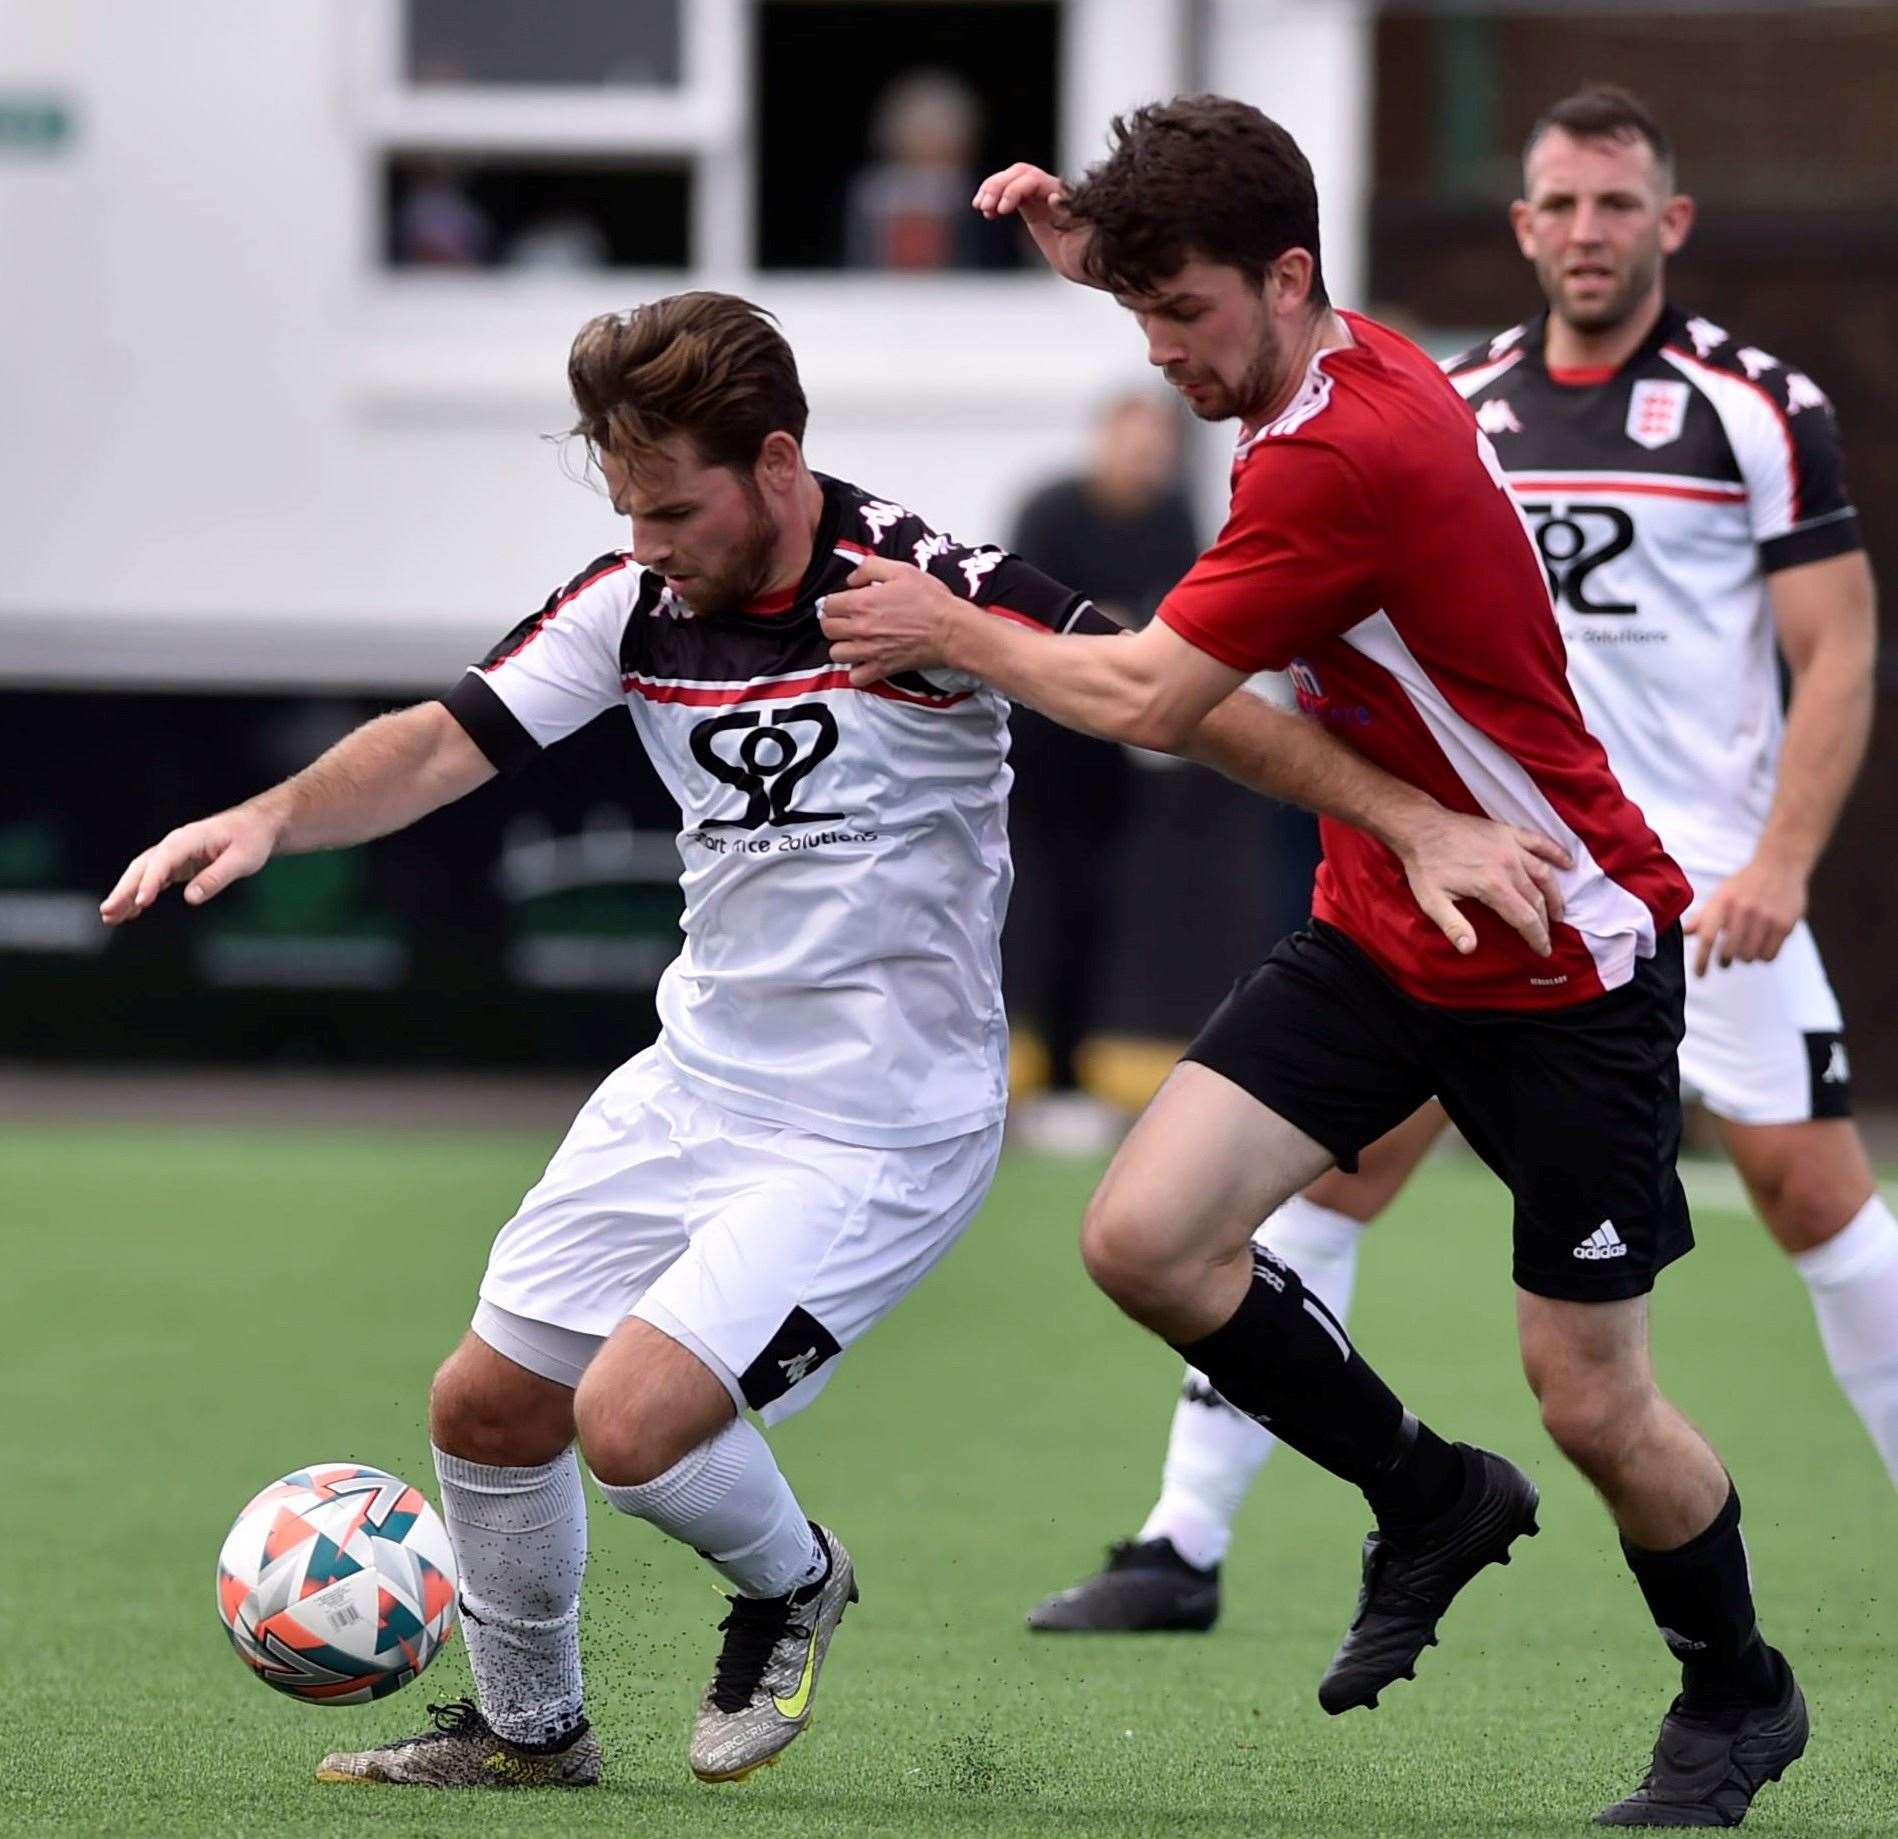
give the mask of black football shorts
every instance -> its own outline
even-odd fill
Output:
[[[1673,926],[1622,987],[1568,1008],[1530,1012],[1448,1009],[1404,995],[1342,932],[1315,921],[1280,943],[1263,965],[1239,982],[1184,1055],[1220,1073],[1325,1147],[1345,1170],[1355,1170],[1357,1154],[1435,1095],[1476,1152],[1506,1184],[1514,1199],[1514,1280],[1523,1290],[1559,1300],[1606,1301],[1647,1293],[1660,1269],[1693,1247],[1689,1213],[1676,1168],[1681,1131],[1678,1065],[1685,983],[1681,933]]]

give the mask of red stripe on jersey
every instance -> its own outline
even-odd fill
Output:
[[[562,596],[536,618],[532,626],[514,648],[482,666],[483,673],[490,672],[516,656],[539,635],[543,627],[576,598],[598,583],[628,566],[629,558],[623,557],[614,563],[600,570]]]
[[[760,701],[781,700],[829,690],[853,689],[848,668],[840,667],[785,679],[717,685],[669,682],[628,674],[622,678],[622,688],[654,703],[674,703],[697,707],[720,707]],[[947,709],[967,700],[970,692],[947,692],[935,696],[906,691],[885,682],[861,687],[869,694],[918,706]]]
[[[1744,483],[1684,485],[1633,476],[1580,475],[1576,476],[1529,473],[1510,473],[1510,487],[1519,494],[1526,491],[1658,496],[1703,502],[1724,503],[1743,503],[1748,493]]]
[[[1561,368],[1551,365],[1546,367],[1550,380],[1561,386],[1578,388],[1599,386],[1612,380],[1617,375],[1618,367],[1613,365]]]
[[[839,538],[834,542],[834,548],[860,557],[867,557],[877,553],[869,547],[851,540]]]
[[[1791,507],[1789,525],[1797,525],[1801,517],[1802,488],[1792,433],[1784,410],[1770,392],[1746,375],[1720,370],[1706,363],[1695,353],[1670,345],[1663,348],[1666,354],[1710,375],[1743,385],[1762,398],[1771,409],[1784,446],[1787,471],[1791,487]]]

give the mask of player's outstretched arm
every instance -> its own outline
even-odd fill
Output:
[[[1792,681],[1773,803],[1753,858],[1711,893],[1684,928],[1697,939],[1694,973],[1702,976],[1716,957],[1720,965],[1773,959],[1806,910],[1808,884],[1863,762],[1872,725],[1877,641],[1876,590],[1866,555],[1857,551],[1777,571],[1768,578],[1775,625]]]
[[[1135,635],[1055,635],[984,611],[917,567],[870,556],[850,575],[847,590],[827,596],[821,618],[834,660],[850,665],[852,682],[861,687],[910,670],[945,668],[977,677],[1062,723],[1092,734],[1160,751],[1173,751],[1243,679],[1243,675],[1193,647],[1157,620]]]
[[[1025,162],[1018,162],[984,180],[973,197],[973,207],[990,220],[1012,214],[1020,217],[1047,263],[1059,276],[1082,285],[1099,286],[1087,270],[1085,257],[1092,230],[1064,223],[1061,211],[1067,193],[1061,179]]]
[[[133,859],[101,906],[101,917],[110,927],[138,917],[169,884],[185,882],[184,900],[196,906],[261,868],[273,855],[349,846],[398,830],[492,778],[495,769],[440,702],[431,702],[375,719],[343,739],[305,770],[243,804],[177,829]]]
[[[1413,898],[1461,954],[1476,949],[1476,931],[1456,902],[1470,899],[1490,908],[1541,956],[1551,955],[1551,928],[1560,923],[1564,910],[1556,870],[1573,866],[1567,851],[1551,839],[1518,827],[1448,810],[1424,792],[1373,764],[1311,722],[1241,689],[1212,711],[1177,751],[1217,769],[1243,786],[1364,830],[1392,850],[1404,868]]]

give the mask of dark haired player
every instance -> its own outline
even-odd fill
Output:
[[[1839,1010],[1803,915],[1807,873],[1825,846],[1869,734],[1875,632],[1874,585],[1843,483],[1835,418],[1808,378],[1717,326],[1668,306],[1664,267],[1691,227],[1691,201],[1675,192],[1672,147],[1653,117],[1627,92],[1596,87],[1552,105],[1529,135],[1515,229],[1549,302],[1546,312],[1451,361],[1450,375],[1491,437],[1544,552],[1578,700],[1616,770],[1695,884],[1698,961],[1686,989],[1683,1083],[1707,1108],[1762,1217],[1807,1284],[1833,1374],[1898,1482],[1898,1224],[1878,1190],[1853,1122]],[[1211,1627],[1232,1520],[1275,1440],[1190,1372],[1169,1434],[1162,1492],[1136,1539],[1116,1546],[1104,1571],[1036,1606],[1029,1625],[1057,1632]],[[1260,1233],[1345,1318],[1361,1227],[1406,1181],[1443,1125],[1433,1104],[1384,1146],[1374,1175],[1330,1175],[1279,1211]],[[1793,694],[1782,719],[1774,644],[1789,662]]]
[[[1008,1045],[999,984],[999,933],[1008,894],[1006,705],[976,681],[906,673],[859,687],[829,658],[818,609],[865,558],[901,559],[1001,623],[1036,632],[1113,629],[1088,602],[996,548],[958,543],[894,503],[809,469],[802,448],[808,412],[791,349],[764,313],[731,295],[691,292],[591,322],[577,338],[568,369],[582,436],[632,534],[632,550],[601,556],[555,593],[442,698],[368,723],[294,778],[231,810],[175,831],[133,861],[102,907],[108,924],[135,918],[173,881],[196,906],[277,854],[343,846],[395,830],[541,753],[603,713],[618,710],[680,806],[684,946],[659,988],[660,1040],[607,1077],[493,1245],[471,1331],[435,1376],[429,1415],[444,1514],[456,1549],[476,1701],[438,1708],[436,1728],[398,1743],[326,1757],[318,1779],[459,1787],[584,1786],[600,1780],[602,1755],[585,1717],[577,1617],[588,1542],[578,1446],[607,1502],[703,1555],[732,1588],[724,1641],[691,1734],[689,1765],[702,1781],[735,1781],[773,1760],[808,1725],[827,1644],[856,1589],[850,1553],[806,1514],[746,1410],[771,1424],[813,1401],[843,1354],[944,1257],[983,1201],[1000,1146]],[[1568,859],[1548,841],[1444,810],[1293,718],[1243,695],[1198,728],[1192,750],[1250,783],[1369,823],[1402,851],[1420,899],[1461,937],[1472,936],[1452,897],[1493,899],[1547,952],[1542,859]]]
[[[1059,272],[1108,289],[1137,317],[1154,362],[1203,418],[1240,420],[1228,525],[1140,635],[1049,644],[976,618],[916,572],[869,563],[825,611],[834,651],[864,681],[920,666],[967,670],[1073,726],[1150,745],[1171,745],[1252,670],[1289,668],[1310,716],[1446,804],[1546,830],[1569,848],[1556,950],[1539,961],[1479,914],[1477,951],[1458,957],[1414,921],[1394,864],[1372,839],[1328,822],[1311,927],[1286,940],[1213,1017],[1116,1156],[1082,1226],[1089,1273],[1123,1309],[1169,1341],[1233,1405],[1364,1493],[1375,1517],[1357,1611],[1318,1692],[1329,1712],[1367,1704],[1411,1670],[1458,1590],[1535,1526],[1536,1490],[1503,1458],[1445,1442],[1402,1406],[1292,1269],[1251,1239],[1256,1224],[1327,1168],[1353,1159],[1434,1095],[1515,1195],[1515,1274],[1523,1362],[1551,1436],[1607,1500],[1634,1576],[1686,1673],[1645,1784],[1599,1817],[1608,1824],[1727,1824],[1804,1749],[1807,1713],[1786,1661],[1759,1636],[1735,1492],[1720,1459],[1654,1383],[1645,1295],[1692,1238],[1675,1165],[1687,882],[1616,782],[1571,693],[1542,564],[1490,446],[1437,366],[1397,335],[1326,300],[1310,169],[1286,132],[1245,104],[1206,96],[1148,107],[1117,123],[1113,153],[1075,189],[1022,165],[987,180],[975,200],[987,213],[1019,212]]]

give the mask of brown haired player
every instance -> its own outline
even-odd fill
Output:
[[[1253,670],[1289,668],[1310,718],[1445,804],[1546,831],[1569,847],[1556,947],[1545,961],[1479,913],[1477,950],[1460,956],[1420,922],[1389,852],[1359,831],[1328,821],[1310,926],[1283,942],[1210,1020],[1113,1161],[1082,1226],[1087,1269],[1124,1310],[1172,1344],[1226,1400],[1365,1494],[1374,1515],[1357,1610],[1318,1692],[1329,1712],[1368,1704],[1411,1671],[1457,1591],[1535,1525],[1536,1489],[1503,1458],[1444,1441],[1403,1407],[1296,1272],[1251,1237],[1258,1223],[1334,1164],[1343,1167],[1434,1095],[1514,1195],[1517,1311],[1524,1365],[1550,1435],[1608,1502],[1628,1564],[1686,1675],[1644,1784],[1600,1817],[1609,1824],[1727,1824],[1805,1748],[1807,1713],[1789,1667],[1759,1636],[1733,1484],[1707,1441],[1660,1392],[1649,1361],[1647,1291],[1693,1240],[1676,1164],[1687,882],[1616,781],[1570,690],[1543,565],[1489,443],[1436,365],[1389,329],[1326,302],[1312,174],[1290,135],[1254,109],[1214,96],[1148,107],[1117,123],[1113,153],[1075,188],[1023,165],[985,181],[978,207],[1021,216],[1060,273],[1110,290],[1136,317],[1155,363],[1202,418],[1240,421],[1229,523],[1139,635],[1053,644],[971,615],[915,572],[871,562],[825,612],[836,655],[861,681],[916,667],[967,671],[1077,727],[1150,745],[1171,746]]]
[[[583,1785],[599,1780],[602,1756],[583,1711],[578,1615],[587,1525],[576,1439],[606,1500],[704,1556],[733,1587],[722,1645],[691,1736],[690,1766],[703,1781],[736,1780],[775,1758],[807,1725],[826,1647],[856,1585],[845,1545],[807,1517],[746,1410],[770,1424],[811,1402],[850,1347],[940,1261],[980,1205],[996,1164],[1007,1084],[998,938],[1009,887],[1005,703],[973,680],[906,671],[860,686],[829,657],[818,609],[868,557],[921,569],[988,620],[1035,632],[1112,629],[1085,600],[999,550],[956,542],[895,503],[809,469],[802,451],[807,409],[790,347],[758,308],[728,295],[691,292],[589,323],[575,342],[569,376],[583,436],[631,530],[632,548],[590,562],[441,699],[371,722],[282,786],[171,834],[133,862],[103,906],[109,924],[132,919],[174,880],[196,906],[278,853],[347,845],[399,828],[614,711],[680,804],[684,946],[658,988],[661,1037],[605,1080],[492,1248],[471,1332],[436,1375],[429,1411],[444,1513],[456,1548],[476,1700],[444,1708],[422,1736],[324,1759],[318,1778],[456,1787]],[[1401,852],[1419,899],[1464,941],[1474,936],[1454,897],[1491,900],[1545,953],[1550,917],[1535,879],[1568,857],[1546,840],[1444,809],[1289,716],[1243,695],[1198,728],[1191,747],[1248,782],[1367,823]]]

